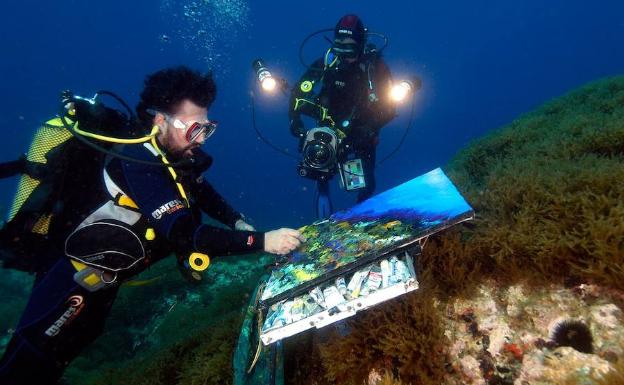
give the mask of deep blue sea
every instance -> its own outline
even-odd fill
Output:
[[[0,106],[0,122],[4,132],[0,161],[12,160],[25,151],[37,125],[58,112],[60,90],[68,89],[87,96],[101,89],[116,91],[134,107],[144,76],[164,67],[183,64],[201,70],[213,70],[219,87],[217,100],[208,115],[221,123],[217,132],[204,147],[216,160],[207,175],[220,192],[257,227],[264,230],[284,226],[297,227],[313,220],[313,182],[296,175],[296,160],[276,152],[260,141],[251,126],[250,90],[256,91],[250,64],[253,59],[261,56],[274,72],[293,83],[304,70],[298,59],[299,44],[307,34],[321,28],[332,28],[339,17],[346,13],[357,13],[370,30],[384,33],[390,41],[384,55],[396,79],[414,75],[422,78],[423,86],[415,98],[415,118],[405,141],[397,154],[377,168],[378,193],[446,163],[462,146],[547,101],[592,80],[621,73],[624,68],[624,2],[618,0],[588,1],[575,0],[477,1],[447,1],[433,2],[344,0],[303,2],[223,0],[105,1],[58,1],[8,0],[3,3],[4,16],[0,28],[2,102]],[[296,153],[296,142],[288,131],[286,96],[256,95],[257,127],[278,147]],[[377,156],[379,160],[395,148],[407,127],[410,105],[400,107],[398,117],[383,129]],[[337,209],[352,206],[356,196],[340,190],[335,179],[331,191]],[[4,210],[10,205],[17,179],[0,180],[0,204]],[[309,60],[323,53],[324,40],[318,38],[305,48]]]

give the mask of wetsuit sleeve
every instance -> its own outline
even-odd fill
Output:
[[[314,83],[318,82],[321,80],[323,73],[323,59],[316,60],[298,81],[292,89],[289,104],[289,119],[298,119],[302,113],[303,114],[311,117],[316,120],[320,119],[319,109],[308,103],[297,102],[297,99],[303,99],[311,102],[316,103],[316,96],[311,89],[308,93],[303,91],[301,85],[307,81]]]
[[[26,172],[26,157],[22,157],[14,161],[5,162],[0,164],[0,178],[6,178],[11,177],[18,174]]]
[[[142,213],[160,236],[164,236],[172,245],[175,251],[185,253],[196,251],[206,253],[210,255],[225,255],[259,251],[264,248],[264,234],[259,232],[238,231],[220,228],[204,224],[195,219],[190,210],[180,196],[166,168],[141,164],[136,162],[120,161],[127,194],[132,198]]]
[[[227,202],[214,188],[210,183],[203,179],[199,182],[196,182],[193,187],[193,195],[195,198],[196,202],[202,210],[204,212],[211,217],[228,226],[234,228],[236,221],[242,218],[242,215],[231,207]]]

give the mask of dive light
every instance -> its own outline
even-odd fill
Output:
[[[252,62],[252,67],[259,83],[265,92],[272,93],[278,86],[284,93],[287,87],[286,81],[283,79],[274,77],[268,69],[264,63],[263,59],[257,59]]]
[[[411,79],[405,79],[393,85],[390,92],[390,96],[392,100],[398,103],[402,102],[410,95],[414,92],[421,88],[422,82],[418,77],[414,77]]]

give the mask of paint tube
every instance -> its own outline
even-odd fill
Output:
[[[416,279],[416,274],[413,259],[411,255],[406,251],[405,254],[405,260],[408,270],[410,274],[411,278]]]
[[[320,312],[324,309],[309,295],[304,295],[305,299],[304,303],[305,307],[305,316],[307,317]]]
[[[356,298],[360,296],[363,284],[363,282],[367,276],[370,269],[370,265],[368,267],[355,273],[348,285],[348,289],[352,298]]]
[[[358,271],[353,274],[353,275],[350,280],[348,285],[347,286],[347,292],[350,293],[354,292],[358,285],[361,284],[361,273]]]
[[[396,270],[397,270],[396,274],[399,279],[400,282],[407,282],[410,278],[410,273],[406,265],[403,261],[399,260],[397,260],[396,265]]]
[[[347,293],[347,288],[346,283],[344,277],[340,277],[335,280],[336,286],[340,294],[344,297]]]
[[[336,306],[345,302],[345,298],[341,295],[336,286],[330,285],[323,290],[323,294],[325,299],[326,309],[330,309]]]
[[[323,294],[320,288],[317,286],[309,292],[310,297],[320,306],[324,308],[326,308],[326,306]]]
[[[368,276],[367,282],[366,285],[368,289],[369,292],[373,292],[379,289],[382,283],[382,273],[377,271],[371,271]]]
[[[300,320],[306,317],[305,310],[305,306],[304,301],[302,297],[297,297],[291,302],[293,302],[292,306],[290,310],[290,314],[292,322],[295,322]]]
[[[370,291],[368,284],[369,277],[370,271],[369,271],[364,278],[360,287],[360,296],[368,296],[368,295]]]
[[[389,286],[389,281],[391,274],[391,269],[390,264],[388,260],[382,260],[380,263],[382,278],[382,287],[384,288]]]
[[[392,256],[389,261],[390,266],[390,270],[389,285],[393,285],[399,282],[401,282],[399,275],[398,277],[397,264],[398,260],[396,256]]]

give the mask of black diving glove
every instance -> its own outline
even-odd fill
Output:
[[[296,116],[297,117],[292,117],[290,121],[290,130],[292,135],[298,138],[301,138],[305,136],[306,130],[305,130],[303,122],[300,117]]]

